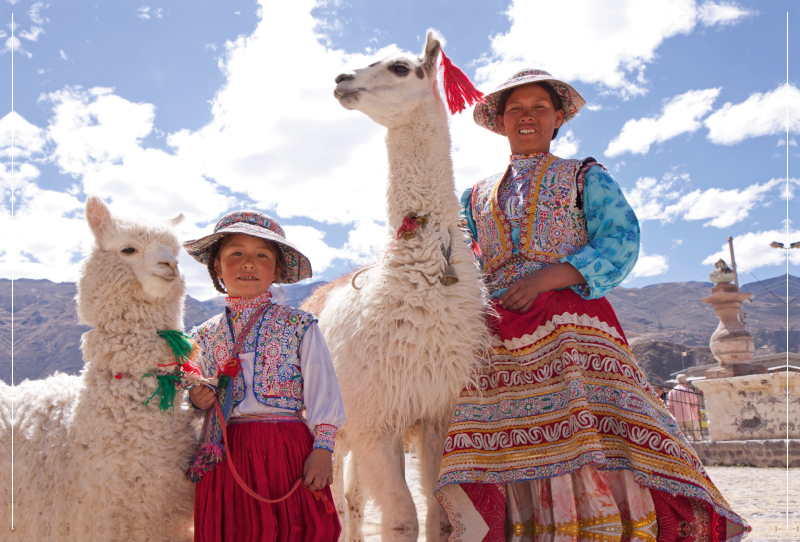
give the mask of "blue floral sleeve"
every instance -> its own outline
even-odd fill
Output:
[[[638,258],[640,237],[640,230],[637,218],[614,179],[601,167],[596,165],[590,168],[584,177],[584,190],[583,194],[584,210],[590,242],[575,253],[560,259],[561,262],[569,263],[576,267],[586,280],[588,287],[588,295],[586,286],[571,288],[585,299],[598,299],[620,284],[633,268]]]
[[[472,214],[471,206],[470,204],[472,188],[468,188],[462,193],[461,200],[461,215],[466,220],[466,224],[473,240],[477,239],[477,232],[474,220]]]

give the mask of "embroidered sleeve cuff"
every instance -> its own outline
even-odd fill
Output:
[[[326,424],[318,424],[315,428],[314,448],[322,448],[333,452],[334,450],[335,439],[337,431],[337,427]]]

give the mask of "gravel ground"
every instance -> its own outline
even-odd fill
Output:
[[[800,468],[787,469],[736,467],[708,467],[707,472],[734,510],[750,524],[753,530],[746,539],[749,542],[800,542]],[[420,522],[420,541],[424,541],[426,504],[421,494],[415,456],[406,453],[406,472],[417,509]],[[371,500],[366,509],[365,528],[365,542],[380,542],[380,513]]]
[[[796,542],[800,541],[800,469],[795,468],[789,469],[737,467],[707,467],[707,471],[710,477],[724,495],[735,512],[742,516],[749,523],[753,530],[745,540],[751,542]]]

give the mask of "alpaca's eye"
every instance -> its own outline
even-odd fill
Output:
[[[410,71],[408,67],[402,64],[394,64],[390,69],[394,72],[399,75],[407,75]]]
[[[134,254],[136,251],[136,249],[132,247],[125,247],[127,248],[123,248],[120,252],[124,254],[129,255]]]

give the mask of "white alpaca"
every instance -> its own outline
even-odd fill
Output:
[[[330,290],[319,318],[335,364],[348,419],[336,442],[338,464],[347,450],[351,451],[346,498],[350,516],[346,519],[339,475],[334,483],[342,524],[349,523],[349,540],[362,541],[363,510],[367,495],[374,497],[382,515],[383,541],[417,540],[419,530],[415,506],[404,478],[403,437],[415,439],[420,456],[422,490],[427,498],[426,538],[430,542],[446,538],[449,525],[439,503],[432,496],[442,454],[445,434],[458,394],[470,377],[489,339],[484,323],[485,293],[464,232],[460,226],[460,204],[455,194],[447,113],[437,89],[436,76],[442,41],[436,31],[429,31],[422,59],[405,53],[337,77],[335,95],[345,109],[358,110],[388,129],[386,140],[390,168],[387,189],[387,220],[391,236],[385,250],[390,247],[406,216],[424,217],[427,221],[411,239],[399,238],[383,260],[353,280],[357,290],[348,283]],[[458,282],[450,285],[442,284],[448,248]]]
[[[184,284],[176,263],[180,245],[170,226],[179,223],[181,216],[166,224],[155,225],[114,218],[100,198],[89,197],[86,206],[86,218],[97,241],[84,263],[78,285],[77,303],[80,321],[95,328],[83,335],[81,346],[86,364],[80,376],[57,374],[44,380],[26,381],[15,388],[14,443],[14,531],[10,537],[7,525],[0,539],[27,541],[121,541],[192,540],[193,487],[183,476],[197,440],[196,414],[180,406],[182,394],[177,395],[174,410],[159,411],[157,396],[145,407],[145,403],[158,387],[155,378],[142,375],[174,361],[172,351],[157,331],[182,329]]]

